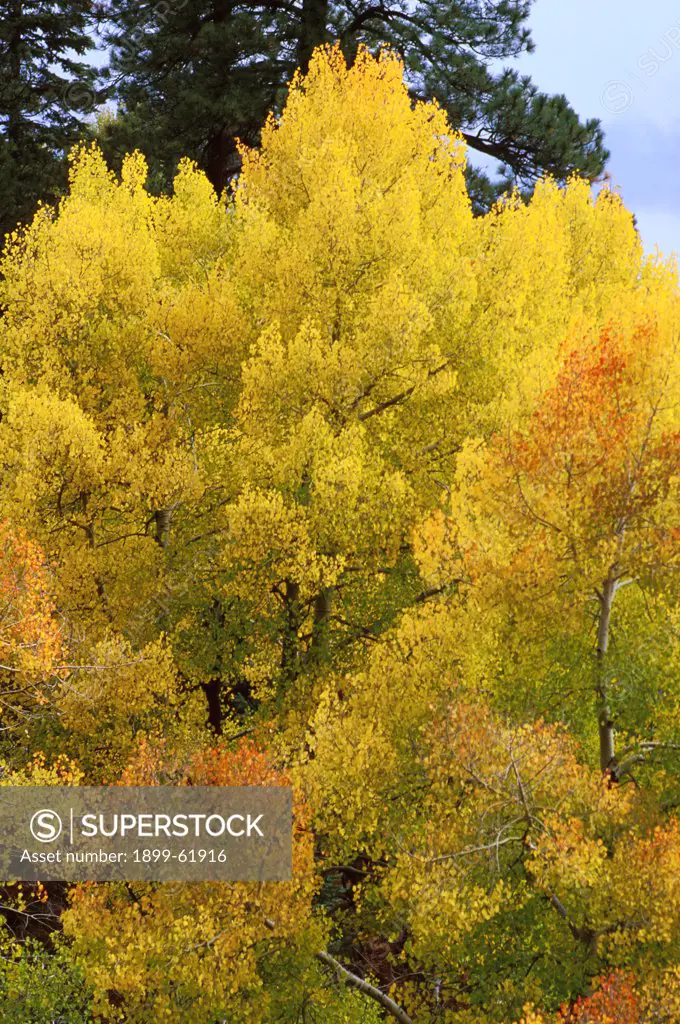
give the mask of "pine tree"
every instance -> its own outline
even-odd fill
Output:
[[[79,59],[92,47],[87,31],[92,5],[85,0],[51,3],[29,0],[9,0],[0,5],[0,239],[20,221],[30,218],[39,199],[54,200],[66,181],[65,157],[69,149],[83,134],[82,115],[92,108],[95,101],[95,70]]]
[[[532,0],[429,0],[416,3],[363,0],[266,0],[248,4],[233,0],[169,0],[159,3],[118,0],[108,10],[112,56],[109,74],[117,83],[120,114],[103,125],[99,136],[110,156],[121,155],[136,144],[148,155],[161,185],[170,182],[180,156],[191,155],[205,169],[213,185],[220,191],[239,166],[234,137],[255,145],[266,112],[279,109],[296,66],[305,69],[315,46],[338,38],[350,59],[362,42],[374,51],[386,43],[403,55],[414,95],[439,100],[472,149],[498,160],[503,172],[500,186],[481,171],[470,171],[468,183],[476,205],[482,209],[511,184],[529,187],[537,177],[548,172],[561,182],[576,171],[592,179],[601,174],[608,156],[598,120],[580,121],[564,96],[543,95],[527,77],[507,68],[495,72],[498,62],[534,49],[526,24]]]

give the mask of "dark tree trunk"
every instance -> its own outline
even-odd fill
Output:
[[[207,717],[209,725],[217,736],[222,736],[222,722],[223,718],[222,701],[222,681],[219,677],[215,677],[208,682],[202,684],[203,689],[205,694],[208,708]]]
[[[7,48],[12,80],[17,89],[22,78],[21,73],[21,57],[22,41],[20,25],[23,17],[23,3],[17,2],[12,5],[11,15],[15,22],[15,29],[8,41]],[[13,98],[12,107],[7,111],[6,136],[8,142],[16,147],[20,146],[23,126],[21,113],[18,108],[16,98]]]
[[[315,597],[314,606],[313,627],[310,653],[312,660],[320,660],[327,650],[328,632],[328,623],[331,612],[331,594],[329,590],[324,589]]]
[[[612,606],[616,590],[616,581],[612,574],[604,582],[602,590],[599,596],[600,606],[597,641],[598,681],[599,697],[598,720],[600,755],[600,765],[603,772],[611,772],[613,778],[616,765],[614,733],[614,728],[606,692],[607,686],[605,671],[605,664],[609,641],[609,634]]]
[[[307,69],[314,49],[328,40],[329,0],[303,0],[302,11],[302,17],[297,54],[298,65],[304,73]]]
[[[205,694],[207,703],[207,713],[208,723],[218,737],[222,734],[223,712],[223,704],[222,700],[223,682],[222,673],[223,661],[219,644],[214,666],[214,676],[207,682],[201,684]],[[221,633],[225,625],[225,612],[223,604],[217,597],[212,600],[212,608],[217,627],[217,631]]]
[[[207,144],[205,154],[205,173],[218,196],[222,193],[238,170],[239,160],[235,142],[231,134],[226,128],[222,128],[210,137]]]
[[[285,620],[282,641],[281,672],[283,685],[286,686],[296,678],[299,673],[300,663],[300,657],[298,631],[301,623],[301,611],[299,603],[299,583],[287,580],[285,584],[284,599],[284,610]]]
[[[170,510],[159,510],[154,513],[155,532],[154,537],[157,544],[162,547],[166,547],[168,543],[171,518],[171,514]]]

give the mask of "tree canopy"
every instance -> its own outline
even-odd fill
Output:
[[[116,884],[4,890],[0,1005],[47,1006],[73,1024],[89,1021],[377,1024],[390,1018],[409,1024],[646,1024],[675,1018],[680,1000],[679,647],[678,490],[680,483],[679,306],[675,263],[644,256],[632,217],[613,190],[594,192],[583,178],[541,180],[527,201],[517,191],[475,217],[466,183],[467,146],[438,103],[413,101],[398,56],[359,48],[349,63],[336,45],[319,49],[292,83],[284,111],[266,120],[258,148],[242,144],[239,182],[219,196],[194,162],[182,161],[170,196],[154,194],[142,155],[129,155],[118,178],[94,145],[73,153],[68,195],[12,236],[2,264],[0,468],[0,641],[5,646],[0,709],[1,784],[293,785],[295,818],[292,883]],[[43,995],[26,984],[29,965],[46,972]]]
[[[305,71],[314,47],[338,40],[350,60],[362,44],[375,52],[384,44],[402,55],[412,95],[438,100],[472,149],[495,159],[505,169],[500,185],[479,169],[468,173],[473,198],[478,208],[486,208],[509,183],[529,188],[546,173],[563,182],[575,171],[593,179],[602,173],[608,156],[598,120],[581,121],[564,96],[541,93],[529,78],[502,64],[534,47],[527,25],[531,0],[406,2],[334,2],[330,0],[267,0],[263,3],[236,3],[231,0],[187,0],[183,3],[110,3],[105,14],[110,25],[106,38],[111,49],[110,74],[120,106],[119,117],[103,125],[101,137],[111,154],[139,146],[146,154],[160,181],[169,182],[179,158],[187,155],[198,161],[219,193],[239,166],[234,138],[256,145],[267,112],[281,109],[290,79],[298,67]]]

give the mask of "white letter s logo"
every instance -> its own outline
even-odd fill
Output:
[[[30,829],[32,834],[36,840],[43,843],[52,842],[58,838],[62,831],[62,823],[61,819],[57,813],[49,809],[43,809],[35,813],[32,817],[30,823]]]

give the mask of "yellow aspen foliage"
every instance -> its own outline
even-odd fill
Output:
[[[493,426],[500,427],[529,412],[539,396],[553,381],[559,366],[561,349],[571,331],[584,323],[601,322],[618,298],[636,288],[643,264],[642,247],[631,217],[617,193],[604,188],[594,201],[588,183],[575,177],[564,190],[548,179],[538,183],[528,205],[515,196],[501,201],[479,224],[481,248],[477,275],[478,292],[470,330],[484,373],[495,372],[486,384],[495,394]]]
[[[632,218],[615,191],[541,180],[529,200],[510,194],[484,217],[474,217],[465,186],[465,144],[437,103],[412,103],[397,55],[360,50],[350,65],[338,46],[320,48],[253,150],[242,147],[242,173],[220,198],[192,162],[181,162],[171,196],[152,195],[141,154],[128,155],[117,178],[94,146],[73,152],[68,195],[8,241],[0,266],[0,611],[2,784],[294,785],[295,823],[292,883],[80,885],[62,916],[68,961],[93,995],[96,1019],[129,1022],[376,1024],[388,1013],[412,1024],[649,1024],[676,1019],[680,987],[679,680],[680,321],[675,263],[644,257]]]
[[[150,196],[140,155],[129,156],[117,181],[93,147],[73,155],[70,191],[54,214],[42,209],[26,232],[10,240],[3,263],[0,353],[4,370],[0,440],[9,453],[2,502],[8,515],[19,515],[54,560],[58,602],[85,643],[77,657],[89,664],[88,645],[106,641],[112,631],[140,647],[166,633],[191,690],[215,684],[223,713],[232,687],[254,685],[277,694],[327,656],[351,660],[357,641],[380,632],[418,592],[410,549],[413,528],[447,491],[461,444],[517,417],[553,377],[561,346],[575,323],[590,325],[627,292],[671,286],[660,268],[645,271],[632,221],[615,194],[603,192],[595,202],[578,180],[563,191],[542,182],[528,206],[511,197],[484,218],[473,218],[464,183],[465,145],[435,103],[411,103],[396,55],[361,51],[350,67],[338,47],[318,50],[305,77],[296,76],[281,117],[267,121],[259,150],[243,150],[243,168],[233,195],[218,199],[192,163],[181,163],[172,197]],[[249,506],[270,551],[244,550],[238,525]]]
[[[419,650],[410,630],[395,634],[389,659],[377,647],[366,674],[355,678],[350,699],[327,698],[313,721],[308,741],[314,756],[300,773],[314,812],[325,864],[360,867],[353,881],[356,927],[364,942],[378,929],[391,944],[389,956],[398,974],[400,963],[419,964],[426,977],[437,971],[439,999],[456,1006],[461,980],[480,1005],[495,1005],[489,1021],[516,1020],[530,990],[537,1003],[558,1004],[579,988],[582,969],[596,974],[598,966],[635,964],[655,957],[670,965],[677,955],[680,923],[676,861],[680,853],[676,820],[665,820],[653,794],[613,786],[596,768],[587,765],[581,747],[565,729],[542,722],[513,726],[489,711],[482,700],[468,701],[441,659],[438,683],[430,674],[425,660],[439,655]],[[430,1020],[432,993],[425,984],[412,995],[417,1020]],[[468,1022],[467,1000],[461,1000],[460,1012],[452,1009],[447,1021]],[[531,963],[531,989],[520,982]],[[570,964],[569,972],[555,973],[555,963]],[[522,943],[517,947],[516,928],[522,927]]]
[[[312,869],[312,834],[308,827],[309,812],[299,797],[294,802],[293,882],[289,883],[191,883],[154,885],[150,883],[81,884],[74,890],[70,907],[63,917],[66,934],[74,938],[74,954],[95,994],[95,1009],[103,1020],[118,1020],[121,1004],[134,1021],[184,1022],[188,1007],[196,1024],[211,1024],[217,1012],[230,1019],[252,1022],[267,1021],[277,1000],[276,992],[265,989],[265,977],[279,976],[290,1000],[303,978],[284,980],[290,957],[299,959],[297,970],[310,972],[314,943],[323,942],[323,928],[311,920],[311,899],[316,887]],[[215,748],[202,750],[176,779],[182,785],[287,785],[287,776],[276,768],[268,754],[246,740],[235,750]],[[126,774],[126,784],[149,784],[151,774],[164,766],[164,753],[148,751]]]
[[[183,565],[169,567],[166,555],[172,518],[180,507],[194,506],[205,494],[205,479],[195,449],[206,444],[197,432],[225,416],[225,395],[236,386],[240,322],[227,279],[215,269],[227,243],[228,214],[197,170],[187,162],[180,167],[173,199],[154,199],[145,191],[145,167],[139,155],[128,158],[118,182],[95,149],[81,149],[72,157],[71,189],[54,217],[43,209],[25,234],[10,240],[4,258],[3,300],[6,308],[0,331],[3,369],[3,505],[11,518],[26,523],[53,563],[55,599],[67,623],[72,664],[95,665],[90,686],[75,685],[66,693],[64,712],[69,723],[79,719],[81,735],[100,709],[92,693],[103,695],[100,645],[130,647],[128,659],[148,665],[149,644],[156,644],[167,622],[161,611],[177,590],[184,594]],[[140,729],[136,705],[143,692],[168,698],[166,681],[140,683],[147,669],[118,678],[120,712]],[[82,714],[72,713],[75,694],[80,694]],[[111,752],[122,737],[106,740]],[[126,761],[122,746],[115,764]]]
[[[649,303],[646,312],[631,302],[631,309],[565,355],[554,385],[546,390],[523,429],[495,434],[484,447],[470,442],[461,452],[449,512],[436,511],[416,535],[416,555],[425,578],[432,587],[444,588],[457,579],[470,622],[486,637],[475,644],[478,654],[485,646],[491,659],[500,646],[505,651],[505,666],[486,664],[504,690],[499,699],[537,709],[548,695],[563,692],[573,725],[597,692],[600,711],[610,723],[608,734],[600,733],[601,767],[617,770],[611,730],[613,706],[619,704],[619,728],[637,732],[640,696],[622,691],[623,675],[635,686],[625,654],[656,631],[656,654],[670,672],[678,651],[672,636],[677,568],[680,407],[678,388],[677,299]],[[610,631],[619,624],[620,652],[609,651]],[[643,736],[644,740],[674,739],[672,734]],[[670,680],[669,700],[674,707],[676,687]],[[677,728],[662,711],[662,720],[670,730]]]
[[[60,755],[50,761],[42,751],[34,752],[29,761],[20,769],[16,769],[6,762],[2,762],[2,774],[0,778],[0,785],[9,786],[60,786],[79,785],[83,784],[84,774],[79,765],[70,758]]]
[[[60,725],[70,733],[70,748],[93,781],[112,782],[119,777],[140,740],[164,738],[177,752],[194,749],[208,739],[202,696],[182,694],[171,649],[163,637],[136,651],[125,641],[116,636],[93,645],[90,664],[75,666],[63,686],[58,705]]]

